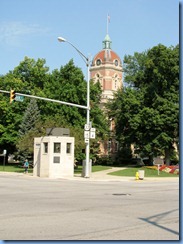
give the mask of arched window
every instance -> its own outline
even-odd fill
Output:
[[[118,66],[118,61],[117,58],[114,62],[115,66]]]
[[[96,77],[96,82],[99,82],[102,89],[103,89],[103,84],[102,75],[101,77],[100,73],[98,73],[94,76]]]
[[[117,89],[118,77],[118,75],[116,73],[114,76],[114,89]]]

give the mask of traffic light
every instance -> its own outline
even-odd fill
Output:
[[[10,102],[11,104],[14,100],[15,102],[15,99],[16,95],[14,90],[11,90],[10,93]]]

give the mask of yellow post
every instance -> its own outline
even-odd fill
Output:
[[[139,181],[139,175],[138,170],[135,175],[137,181],[138,179]]]

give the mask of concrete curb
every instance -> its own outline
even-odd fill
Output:
[[[104,171],[106,172],[102,171],[92,173],[91,177],[89,178],[82,177],[81,175],[74,175],[74,177],[69,177],[53,178],[49,178],[45,177],[41,178],[36,176],[35,178],[32,173],[24,174],[25,173],[8,172],[0,171],[0,175],[5,175],[22,177],[26,177],[32,179],[36,179],[34,178],[41,179],[55,179],[59,180],[86,181],[96,181],[94,182],[101,181],[105,182],[108,181],[112,181],[116,182],[125,181],[141,182],[158,181],[179,181],[179,177],[144,177],[144,179],[142,180],[136,180],[135,177],[121,176],[116,176],[108,175],[109,171],[109,170]],[[110,172],[117,171],[115,170],[111,171],[113,169],[111,169],[110,168]]]

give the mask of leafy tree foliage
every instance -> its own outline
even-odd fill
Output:
[[[168,48],[160,44],[143,53],[135,53],[134,56],[126,56],[124,60],[125,66],[125,82],[130,85],[122,91],[118,92],[113,102],[109,105],[111,115],[116,118],[116,132],[121,142],[130,144],[133,143],[142,152],[147,155],[152,159],[153,155],[164,154],[166,163],[170,164],[170,158],[174,143],[178,141],[179,133],[179,46]]]
[[[46,128],[51,127],[64,127],[72,129],[72,133],[76,138],[76,146],[75,150],[78,161],[86,155],[80,152],[85,148],[83,131],[86,120],[86,110],[78,108],[40,100],[36,100],[40,111],[40,118],[39,122],[34,123],[35,119],[38,115],[37,110],[34,106],[26,111],[30,99],[25,97],[24,102],[17,102],[10,104],[7,94],[0,93],[0,102],[1,104],[0,111],[3,116],[0,117],[0,147],[2,151],[4,148],[8,149],[9,153],[13,153],[16,146],[27,153],[31,153],[33,150],[33,137],[45,135]],[[30,92],[31,95],[34,95],[48,98],[82,105],[86,105],[86,100],[87,86],[81,69],[75,66],[73,60],[70,60],[69,63],[59,69],[54,70],[52,73],[49,73],[49,69],[46,65],[46,61],[42,59],[35,60],[27,57],[12,71],[5,75],[0,77],[0,88],[7,91],[13,89],[17,92],[24,93]],[[91,95],[91,120],[97,129],[97,136],[102,138],[105,134],[105,130],[107,130],[107,124],[104,116],[99,107],[99,103],[101,91],[98,85],[92,82],[90,83]],[[19,130],[22,137],[19,137]]]
[[[50,98],[76,104],[85,105],[86,103],[86,97],[84,97],[86,93],[86,82],[84,81],[84,77],[81,70],[74,66],[73,60],[72,60],[59,70],[54,70],[51,75],[49,80],[45,84],[43,92],[44,92],[45,96]],[[85,110],[75,107],[70,107],[70,106],[51,103],[47,103],[40,101],[40,107],[46,117],[53,113],[53,109],[57,111],[67,124],[80,127],[82,124],[84,127],[84,120]]]
[[[47,80],[49,76],[48,74],[49,68],[45,66],[46,60],[44,59],[39,59],[36,61],[33,59],[26,57],[25,57],[23,61],[16,67],[15,67],[13,71],[11,72],[14,77],[18,78],[24,83],[26,83],[26,87],[28,91],[29,89],[33,94],[33,90],[37,95],[37,92],[43,89],[44,85],[44,84]]]
[[[0,115],[1,113],[0,120],[0,149],[1,153],[6,148],[8,152],[12,152],[15,150],[18,137],[18,132],[21,121],[23,114],[24,109],[25,110],[26,106],[26,102],[24,103],[18,103],[14,102],[10,105],[10,95],[5,93],[0,93]],[[21,89],[21,87],[24,88],[24,85],[21,80],[16,78],[11,74],[7,74],[6,76],[1,76],[0,79],[0,86],[2,90],[5,90],[10,91],[12,88],[16,91]]]

